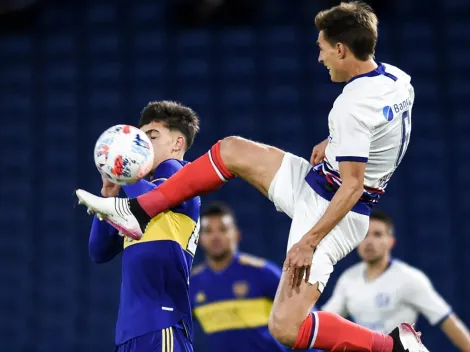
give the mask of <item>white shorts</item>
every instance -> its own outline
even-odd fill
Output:
[[[296,243],[311,229],[324,213],[330,202],[318,195],[305,181],[305,177],[312,167],[310,163],[304,159],[286,152],[280,168],[277,172],[269,188],[269,198],[274,204],[277,210],[286,213],[292,220],[288,241],[287,251]],[[333,266],[358,246],[365,237],[369,226],[369,217],[355,212],[349,212],[318,245],[313,256],[310,276],[308,282],[312,284],[318,283],[319,290],[322,292],[333,270]]]

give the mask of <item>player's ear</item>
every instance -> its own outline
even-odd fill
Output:
[[[237,229],[234,234],[235,240],[236,243],[238,244],[241,240],[241,232]]]
[[[394,248],[396,244],[396,240],[395,236],[391,235],[390,236],[390,249]]]
[[[185,146],[185,140],[183,136],[181,135],[177,135],[175,141],[175,143],[173,149],[176,152],[180,152],[184,150]]]
[[[347,50],[346,46],[342,43],[337,43],[336,46],[337,57],[340,59],[344,59]]]

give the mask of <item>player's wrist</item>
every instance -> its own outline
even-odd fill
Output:
[[[303,239],[304,243],[308,244],[311,248],[315,248],[319,243],[321,240],[321,236],[313,232],[310,232],[305,235],[304,235]]]

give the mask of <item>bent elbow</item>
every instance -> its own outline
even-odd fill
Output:
[[[358,185],[358,186],[354,188],[354,193],[358,200],[359,200],[364,192],[364,188],[362,184]]]
[[[343,183],[343,186],[346,188],[353,198],[355,198],[359,199],[362,195],[364,191],[364,186],[362,182],[356,181],[350,181],[346,183]]]

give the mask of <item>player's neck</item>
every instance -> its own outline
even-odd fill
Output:
[[[366,61],[353,60],[355,61],[350,62],[349,69],[347,70],[348,74],[348,81],[352,79],[354,77],[369,73],[377,69],[378,65],[373,59],[370,59]]]
[[[216,260],[209,258],[206,259],[207,264],[211,270],[216,272],[221,271],[225,269],[229,266],[232,261],[234,257],[234,253],[232,253],[226,257],[222,259]]]
[[[169,159],[184,160],[184,156],[185,154],[184,152],[180,152],[174,151],[176,152],[173,152],[169,155],[168,156],[167,160]]]
[[[368,281],[372,281],[376,279],[385,272],[388,268],[390,264],[391,259],[389,255],[387,255],[379,261],[374,263],[367,263],[366,268],[365,276]]]

